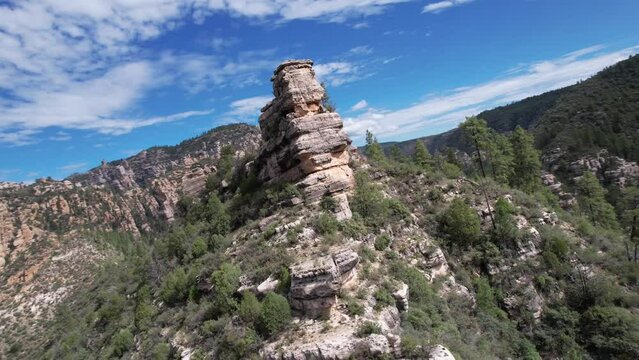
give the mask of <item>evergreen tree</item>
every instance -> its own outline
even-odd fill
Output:
[[[468,118],[464,122],[459,125],[464,135],[473,145],[475,152],[475,159],[479,165],[482,177],[486,177],[485,165],[482,153],[486,151],[490,144],[490,132],[488,127],[486,121],[473,116]]]
[[[606,191],[600,184],[598,179],[592,172],[586,171],[577,183],[577,188],[578,198],[582,211],[588,215],[593,224],[597,224],[607,228],[616,228],[618,225],[615,214],[614,208],[606,201],[605,196]]]
[[[440,230],[448,237],[451,242],[464,246],[473,244],[481,237],[481,222],[476,212],[460,198],[454,198],[450,205],[441,215],[439,219]]]
[[[336,106],[332,100],[331,99],[329,94],[328,93],[325,83],[322,82],[321,85],[324,90],[324,94],[321,100],[321,104],[325,109],[326,111],[331,112],[335,112],[336,110]]]
[[[390,157],[393,161],[400,162],[402,163],[407,161],[407,160],[406,156],[402,151],[397,145],[393,145],[390,149]]]
[[[514,174],[514,159],[513,148],[509,140],[506,136],[493,132],[491,136],[492,140],[489,144],[488,151],[487,151],[493,178],[498,182],[503,184],[507,184]]]
[[[386,160],[383,149],[377,140],[373,133],[368,130],[366,132],[366,144],[365,151],[366,155],[369,159],[374,162],[382,162]]]
[[[534,138],[522,128],[518,126],[510,137],[514,158],[514,170],[510,178],[510,182],[513,187],[519,188],[526,192],[531,193],[538,189],[540,185],[541,163],[539,153],[534,146]]]
[[[419,167],[426,170],[430,170],[433,162],[433,159],[422,141],[416,141],[414,159],[414,163]]]

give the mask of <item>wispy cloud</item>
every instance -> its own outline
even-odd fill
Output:
[[[72,136],[68,133],[63,131],[59,131],[54,135],[49,137],[50,140],[55,141],[67,141],[72,139]]]
[[[314,68],[317,78],[321,81],[335,87],[351,82],[358,81],[370,75],[365,73],[364,74],[362,67],[352,62],[328,62],[330,63],[316,64]]]
[[[422,13],[438,13],[450,8],[472,2],[473,0],[446,0],[427,4],[423,9]]]
[[[368,107],[368,103],[367,101],[362,99],[353,105],[350,109],[352,111],[359,111],[364,109]]]
[[[484,83],[457,89],[443,95],[434,95],[411,106],[399,110],[376,109],[368,109],[365,113],[358,116],[345,119],[345,127],[348,133],[358,141],[368,128],[382,138],[425,130],[435,125],[452,127],[468,116],[493,107],[573,84],[592,75],[606,67],[625,59],[639,51],[639,46],[614,51],[602,52],[603,47],[597,46],[570,53],[558,58],[534,63],[514,73],[510,72],[504,77]]]
[[[77,1],[22,0],[0,3],[0,91],[7,95],[0,100],[0,143],[16,146],[36,143],[43,129],[54,126],[66,129],[87,129],[112,134],[120,134],[142,126],[200,115],[207,112],[201,109],[147,118],[125,116],[152,91],[162,86],[179,84],[193,94],[213,87],[248,86],[261,82],[260,71],[270,70],[278,62],[263,53],[245,54],[236,59],[200,54],[164,54],[151,61],[138,43],[156,38],[189,21],[199,22],[216,13],[281,22],[297,20],[342,21],[380,14],[388,7],[407,0],[346,0],[340,1],[278,0],[242,1],[163,0],[151,1],[126,0],[114,1],[90,0]],[[344,68],[332,68],[329,81],[336,85],[351,81],[355,75]],[[218,50],[236,44],[237,38],[213,38],[209,46]]]
[[[242,121],[249,120],[256,120],[260,113],[261,108],[265,106],[273,97],[271,96],[256,96],[254,97],[246,98],[233,101],[230,105],[230,110],[224,114],[227,117]]]

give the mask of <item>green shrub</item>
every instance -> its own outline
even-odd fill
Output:
[[[169,344],[167,343],[161,342],[156,344],[155,344],[151,352],[151,358],[154,360],[166,360],[170,359],[171,353],[171,348]]]
[[[376,301],[376,306],[377,308],[381,308],[387,306],[394,305],[395,301],[391,293],[386,289],[382,287],[383,288],[378,288],[374,293],[373,295]]]
[[[260,343],[259,337],[252,328],[230,325],[225,328],[220,340],[217,359],[247,359],[251,355],[256,354]]]
[[[381,327],[376,323],[369,321],[365,321],[359,325],[356,331],[356,336],[362,338],[372,334],[380,334],[381,332]]]
[[[355,215],[350,219],[345,220],[339,223],[339,228],[342,233],[347,237],[351,237],[355,239],[359,238],[363,234],[366,232],[366,226],[362,222],[361,218],[357,214],[353,214]]]
[[[262,303],[262,311],[258,319],[257,324],[258,331],[266,337],[270,337],[283,329],[291,320],[291,311],[287,299],[281,295],[272,292],[267,294]]]
[[[242,295],[242,300],[238,308],[238,314],[243,321],[247,323],[252,323],[256,321],[259,317],[261,313],[261,305],[254,294],[250,292],[246,291]]]
[[[635,358],[639,352],[639,316],[625,309],[616,307],[607,307],[595,306],[586,311],[581,317],[580,321],[582,341],[586,344],[587,347],[601,358],[617,358],[628,359]]]
[[[173,305],[186,300],[189,294],[189,278],[184,268],[180,267],[170,273],[164,278],[160,287],[160,297],[167,305]]]
[[[390,244],[392,241],[391,236],[386,233],[385,233],[378,236],[375,241],[374,246],[376,250],[381,251],[385,250]]]
[[[191,249],[191,254],[193,258],[198,258],[205,254],[207,252],[208,246],[204,239],[200,237],[198,237],[193,243]]]
[[[346,304],[348,312],[353,316],[358,315],[363,315],[364,313],[364,308],[360,303],[353,299],[350,299]]]
[[[217,314],[230,314],[236,307],[238,302],[232,297],[239,285],[239,278],[241,274],[240,268],[230,263],[223,263],[218,270],[214,271],[211,276],[211,281],[213,285],[214,296],[213,301],[214,307]]]
[[[481,232],[481,222],[477,213],[460,198],[455,198],[450,205],[439,217],[439,225],[440,229],[452,243],[464,246],[470,245],[474,243],[480,238]]]
[[[315,229],[319,234],[324,235],[331,235],[336,233],[339,225],[339,223],[335,217],[335,216],[325,213],[321,213],[314,221],[313,225]]]
[[[329,211],[333,211],[337,206],[338,205],[335,199],[331,196],[324,196],[321,201],[320,204],[321,209],[328,212]]]
[[[130,330],[126,329],[122,329],[114,335],[111,340],[112,356],[120,357],[129,350],[133,346],[134,342],[134,337]]]

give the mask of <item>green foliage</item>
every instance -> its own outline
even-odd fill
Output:
[[[338,206],[337,202],[334,197],[330,196],[324,196],[321,201],[320,204],[320,208],[325,211],[332,211]]]
[[[492,238],[496,244],[505,245],[513,244],[518,236],[518,230],[513,216],[514,210],[511,204],[505,199],[500,197],[496,202],[494,208],[494,212],[495,228],[493,229]]]
[[[321,100],[321,104],[325,109],[326,111],[331,112],[335,112],[336,110],[336,106],[334,102],[331,99],[327,90],[326,86],[324,82],[322,82],[321,85],[324,90],[324,94]]]
[[[366,226],[375,227],[381,227],[390,222],[409,219],[409,212],[406,206],[394,199],[389,199],[385,198],[379,187],[371,182],[367,174],[363,172],[359,172],[355,174],[357,186],[354,194],[350,200],[350,204],[352,209],[363,221]]]
[[[378,236],[377,237],[375,241],[374,246],[376,250],[381,251],[385,250],[390,244],[392,242],[392,238],[386,233],[385,233]]]
[[[223,263],[218,270],[214,271],[211,276],[211,282],[213,285],[214,294],[213,301],[215,313],[220,314],[227,314],[235,310],[237,303],[233,296],[234,293],[239,285],[239,278],[241,274],[241,270],[235,265],[228,263]]]
[[[606,228],[617,228],[618,226],[614,209],[605,199],[606,190],[602,187],[597,178],[593,173],[586,171],[577,183],[577,188],[578,200],[583,213],[588,215],[593,224],[599,225]]]
[[[322,212],[319,216],[315,218],[313,224],[315,229],[319,234],[324,235],[331,235],[336,233],[339,227],[339,223],[337,219],[333,215]]]
[[[451,243],[461,246],[465,246],[473,244],[479,240],[481,233],[481,223],[479,218],[475,211],[460,198],[455,198],[448,207],[439,217],[439,227],[441,232],[448,238]]]
[[[189,293],[190,281],[189,277],[183,267],[179,267],[174,270],[165,277],[160,287],[160,296],[163,301],[169,305],[173,305],[185,301],[188,297]]]
[[[424,170],[431,170],[433,163],[433,159],[423,142],[418,139],[415,144],[415,152],[413,160],[415,164],[420,168]]]
[[[377,323],[369,321],[365,321],[359,325],[356,331],[356,336],[362,338],[372,334],[380,334],[381,332],[381,328]]]
[[[246,291],[242,295],[242,299],[238,308],[238,314],[242,320],[248,323],[253,323],[257,321],[261,314],[262,309],[261,305],[254,294],[250,292]]]
[[[203,239],[203,238],[199,237],[193,242],[191,249],[191,256],[194,258],[198,258],[205,254],[207,252],[208,246],[207,242]]]
[[[606,307],[596,306],[591,308],[580,317],[581,335],[586,347],[594,353],[603,358],[613,357],[623,359],[636,359],[639,353],[639,317],[625,309],[617,307]]]
[[[375,137],[371,132],[367,130],[366,135],[366,139],[365,154],[369,160],[375,163],[382,163],[386,161],[386,158],[383,149]]]
[[[490,316],[495,318],[502,319],[506,319],[507,317],[506,313],[498,307],[494,292],[489,283],[486,279],[480,277],[475,279],[476,300],[478,308]]]
[[[349,314],[353,316],[359,315],[363,315],[364,313],[364,308],[357,300],[353,299],[349,299],[346,304]]]
[[[257,322],[257,328],[260,333],[266,337],[271,337],[283,329],[291,321],[291,312],[289,304],[285,297],[276,293],[271,292],[266,295],[262,303],[262,311]]]
[[[111,342],[112,352],[112,356],[120,357],[130,349],[131,349],[134,343],[134,337],[130,330],[126,329],[122,329],[113,336]]]
[[[374,292],[373,297],[375,298],[376,302],[376,308],[378,309],[395,304],[395,301],[392,295],[386,288],[382,287],[380,287]]]
[[[218,354],[217,358],[224,359],[247,359],[251,355],[256,353],[259,347],[260,339],[256,332],[252,328],[230,325],[226,326],[219,342]]]
[[[533,136],[528,133],[521,127],[517,126],[510,139],[512,145],[514,164],[512,176],[510,178],[510,184],[528,193],[531,193],[538,189],[540,185],[541,164],[539,152],[535,149]]]
[[[151,359],[156,360],[166,360],[170,359],[171,353],[171,348],[169,344],[167,343],[161,342],[156,344],[155,344],[151,352]]]
[[[408,158],[406,156],[402,151],[397,145],[392,145],[389,150],[390,160],[400,163],[403,163],[408,162]]]
[[[231,223],[231,218],[224,204],[223,204],[215,193],[210,193],[204,212],[203,217],[207,224],[207,231],[213,235],[225,235],[230,231]]]

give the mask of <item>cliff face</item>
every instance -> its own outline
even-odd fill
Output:
[[[221,148],[227,144],[233,144],[238,157],[248,152],[255,152],[261,143],[258,129],[247,125],[234,125],[220,128],[174,147],[160,147],[147,150],[127,159],[104,164],[83,174],[74,175],[63,181],[41,179],[30,186],[4,183],[0,187],[0,270],[36,242],[64,234],[71,230],[86,227],[104,230],[118,230],[136,235],[157,228],[160,224],[174,219],[177,202],[182,195],[195,196],[204,188],[207,177],[216,171],[214,164],[219,157]]]
[[[259,180],[266,182],[294,182],[302,189],[307,203],[316,202],[324,196],[332,196],[337,200],[338,206],[337,213],[339,218],[347,218],[351,215],[346,197],[348,192],[354,187],[353,173],[349,165],[349,146],[352,142],[343,130],[343,124],[339,114],[327,110],[321,103],[326,92],[316,79],[311,60],[290,60],[279,65],[272,78],[274,99],[263,108],[259,121],[264,144],[255,163]]]

